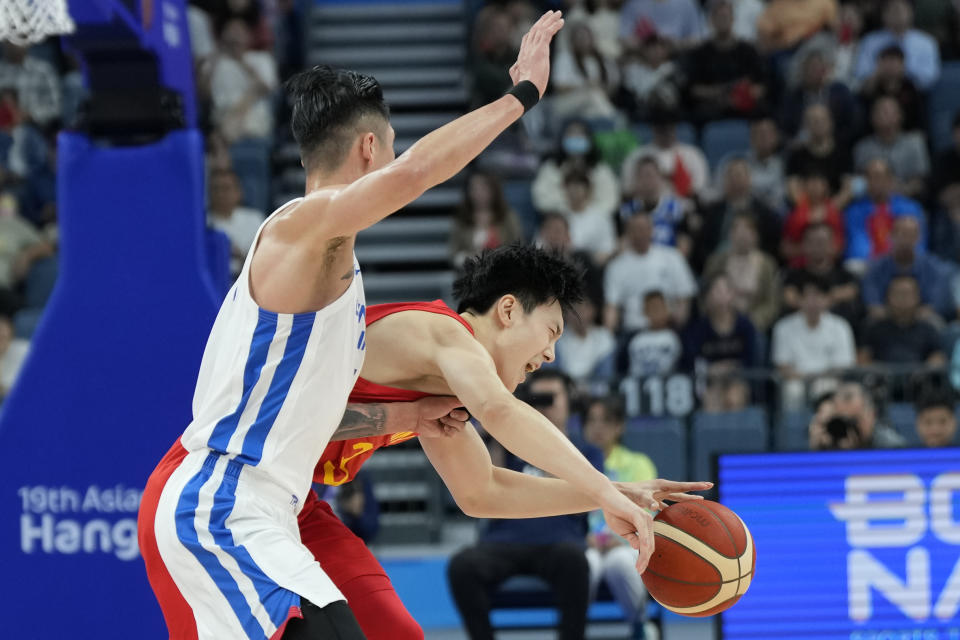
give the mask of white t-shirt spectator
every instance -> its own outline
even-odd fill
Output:
[[[218,56],[211,73],[211,88],[214,121],[221,125],[233,107],[237,106],[253,85],[253,81],[241,63],[229,56]],[[244,117],[239,131],[225,131],[232,139],[253,138],[269,138],[273,131],[273,118],[269,96],[264,96],[251,106]],[[269,53],[257,51],[249,51],[243,54],[243,59],[269,89],[273,90],[277,85],[277,74],[275,61]]]
[[[569,376],[575,380],[581,380],[590,377],[598,365],[606,358],[612,354],[615,348],[615,340],[610,331],[603,327],[595,326],[589,328],[585,336],[580,336],[571,330],[564,334],[557,344],[558,365]]]
[[[572,248],[594,254],[612,254],[616,248],[617,235],[612,213],[595,207],[587,207],[584,211],[576,212],[564,211],[564,215],[568,221]]]
[[[535,208],[540,212],[565,211],[567,207],[564,186],[564,174],[568,167],[558,165],[554,159],[547,159],[540,166],[531,188],[531,194]],[[610,211],[616,211],[620,201],[620,188],[616,177],[609,165],[601,161],[587,171],[592,187],[591,196],[588,207]]]
[[[652,376],[665,376],[673,371],[680,357],[682,350],[680,339],[672,329],[663,329],[654,331],[643,331],[635,335],[630,341],[628,346],[629,364],[629,372],[631,376],[643,377]]]
[[[188,27],[191,49],[194,60],[201,60],[213,54],[216,47],[209,15],[202,9],[193,5],[188,5],[187,9]]]
[[[801,375],[815,375],[835,369],[840,369],[855,366],[855,345],[851,329],[846,320],[829,312],[822,314],[819,322],[816,327],[811,328],[802,313],[798,311],[785,317],[776,323],[773,332],[773,363],[778,366],[790,366]]]
[[[628,248],[609,262],[604,275],[605,302],[621,308],[621,323],[624,329],[631,331],[645,328],[647,321],[643,311],[643,297],[648,291],[658,290],[664,293],[668,301],[679,298],[689,298],[696,294],[697,286],[693,275],[683,255],[673,247],[652,244],[645,254],[640,254]]]
[[[243,207],[237,207],[229,218],[224,218],[211,215],[208,218],[210,225],[214,228],[226,234],[231,244],[231,272],[237,274],[242,268],[244,258],[239,257],[246,254],[252,245],[258,230],[265,218],[260,212],[254,209]]]

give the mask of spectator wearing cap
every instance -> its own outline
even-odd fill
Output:
[[[604,326],[615,332],[622,330],[629,333],[645,328],[646,320],[643,311],[643,301],[646,293],[653,290],[661,290],[666,294],[671,317],[677,326],[683,326],[689,317],[690,301],[697,291],[696,281],[683,255],[672,247],[657,244],[653,242],[654,226],[650,212],[637,211],[624,222],[624,235],[625,245],[622,251],[607,264],[604,277],[605,306],[604,311]]]
[[[732,117],[748,117],[763,107],[767,92],[764,82],[765,71],[760,56],[752,45],[737,38],[733,31],[734,9],[731,0],[712,0],[709,6],[712,36],[691,52],[687,72],[691,107],[698,120],[704,121]]]
[[[651,156],[656,159],[662,174],[668,178],[674,192],[681,197],[693,197],[702,193],[709,185],[710,177],[709,166],[702,151],[696,146],[678,141],[676,133],[677,113],[661,111],[651,115],[653,138],[651,142],[636,149],[624,160],[622,171],[624,193],[631,193],[633,186],[632,182],[635,162],[640,157]]]
[[[692,202],[673,193],[664,182],[660,167],[655,158],[646,156],[635,160],[633,178],[631,182],[632,188],[620,210],[621,219],[625,220],[639,212],[648,212],[654,223],[654,242],[661,245],[675,247],[685,256],[689,256],[692,249],[692,233],[696,226]]]
[[[587,121],[577,119],[567,123],[560,131],[555,150],[541,164],[534,179],[531,193],[534,205],[539,212],[554,212],[563,211],[565,206],[564,176],[573,171],[585,172],[589,177],[592,187],[588,206],[592,209],[611,211],[616,211],[619,204],[620,188],[617,178],[610,166],[601,160],[600,155],[593,138],[593,133]]]
[[[734,156],[725,163],[723,169],[723,190],[721,199],[704,207],[702,214],[702,225],[694,243],[694,250],[691,256],[691,264],[698,272],[702,270],[706,260],[712,253],[723,250],[728,247],[732,225],[736,216],[743,213],[750,214],[755,219],[758,236],[759,248],[768,255],[778,255],[781,238],[781,218],[752,192],[752,175],[749,162],[745,158]]]
[[[849,202],[851,195],[851,177],[853,173],[853,161],[849,146],[839,143],[834,134],[834,122],[829,108],[820,102],[808,106],[804,112],[804,139],[787,154],[786,166],[788,195],[793,202],[798,202],[802,195],[805,177],[815,173],[829,177],[830,191],[833,195],[834,204],[839,208],[843,208]]]
[[[734,303],[738,311],[747,315],[756,329],[764,333],[779,315],[780,303],[780,282],[776,263],[772,257],[758,248],[758,235],[756,218],[750,212],[741,212],[733,217],[726,248],[714,254],[707,260],[703,276],[708,281],[721,272],[727,276],[735,295]]]
[[[867,111],[872,112],[873,106],[880,98],[889,97],[896,101],[900,107],[903,118],[902,128],[906,131],[922,129],[924,125],[923,108],[923,97],[913,81],[906,74],[903,51],[898,45],[892,44],[879,52],[875,71],[861,84],[860,97]]]
[[[796,55],[800,58],[798,65],[799,70],[798,77],[791,82],[791,88],[781,102],[781,124],[785,133],[792,137],[797,135],[803,123],[804,112],[808,106],[815,104],[823,104],[829,109],[832,120],[834,134],[843,145],[853,139],[860,124],[858,105],[852,93],[846,85],[832,78],[832,71],[827,52],[817,47],[812,47]]]
[[[854,164],[857,171],[862,172],[870,160],[880,157],[886,159],[900,183],[903,193],[911,197],[919,197],[925,193],[925,183],[930,171],[930,160],[923,135],[918,132],[904,132],[902,127],[903,115],[899,104],[894,98],[886,96],[878,98],[874,103],[871,112],[871,119],[873,134],[859,141],[854,148]]]
[[[934,85],[940,75],[940,58],[939,47],[935,39],[922,31],[913,28],[913,6],[906,0],[887,0],[883,10],[883,29],[869,33],[861,39],[856,65],[856,80],[861,83],[865,82],[874,74],[880,52],[893,44],[898,45],[904,53],[906,72],[920,90],[927,91]]]
[[[921,394],[915,405],[916,414],[915,427],[918,436],[923,445],[930,448],[948,447],[956,445],[957,422],[956,411],[956,394],[952,389],[945,387],[937,389],[930,389]]]
[[[924,215],[922,207],[915,201],[895,192],[895,178],[888,162],[883,158],[877,157],[867,163],[865,168],[866,182],[866,193],[848,206],[844,213],[847,241],[846,260],[850,261],[851,268],[862,262],[884,256],[890,249],[891,235],[895,218],[903,216],[913,216],[923,225]]]
[[[956,272],[956,267],[920,249],[922,231],[919,218],[902,216],[894,220],[891,236],[889,254],[871,262],[862,282],[862,295],[870,316],[874,318],[884,317],[884,296],[890,283],[896,276],[909,275],[915,279],[919,288],[921,306],[919,315],[942,327],[945,319],[952,318],[956,312],[955,304],[951,290],[950,283]]]
[[[676,46],[683,48],[694,46],[705,36],[705,23],[698,3],[691,0],[626,0],[621,9],[621,27],[620,34],[621,40],[626,48],[635,48],[649,35],[656,34],[670,41]]]
[[[845,319],[829,312],[831,304],[831,284],[824,278],[813,275],[806,275],[796,281],[795,285],[799,292],[798,309],[778,321],[773,329],[772,360],[778,371],[784,377],[793,378],[825,375],[853,367],[856,362],[855,344],[852,329]]]
[[[935,326],[921,316],[920,286],[912,275],[897,275],[889,282],[886,293],[886,307],[883,317],[867,326],[859,351],[858,362],[863,365],[878,363],[900,365],[916,365],[939,366],[946,364],[946,359],[942,350],[940,335]]]

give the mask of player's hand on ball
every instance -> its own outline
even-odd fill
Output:
[[[693,491],[706,491],[713,487],[713,482],[680,482],[661,479],[656,479],[650,481],[634,483],[617,482],[613,483],[622,493],[640,507],[657,511],[668,508],[665,501],[678,502],[696,500],[703,500],[703,496],[686,493]]]
[[[560,11],[548,11],[537,21],[523,37],[516,63],[510,68],[509,72],[514,84],[527,80],[533,83],[539,91],[542,98],[545,92],[550,73],[550,43],[555,34],[562,28],[564,22]]]
[[[469,413],[462,408],[462,402],[454,396],[436,396],[423,398],[414,402],[418,412],[417,431],[421,437],[449,437],[461,432],[466,426],[469,419]]]
[[[604,503],[602,511],[609,529],[629,542],[632,547],[638,551],[637,569],[640,574],[645,570],[654,548],[653,519],[648,512],[624,498],[622,494],[616,493],[617,498]]]

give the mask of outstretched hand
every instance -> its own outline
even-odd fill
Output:
[[[667,505],[664,501],[668,500],[674,502],[704,500],[703,496],[689,494],[690,491],[706,491],[713,487],[713,482],[680,482],[661,479],[656,479],[650,481],[633,483],[619,482],[614,483],[618,490],[640,507],[657,511],[665,509]]]
[[[469,413],[462,408],[462,402],[453,396],[424,397],[414,402],[418,412],[417,425],[415,431],[419,433],[420,437],[449,437],[461,432],[466,426],[469,419]]]
[[[564,22],[560,11],[548,11],[537,21],[523,37],[516,63],[510,68],[509,72],[514,85],[526,79],[534,84],[542,97],[546,91],[550,69],[550,43],[555,35],[563,26]]]

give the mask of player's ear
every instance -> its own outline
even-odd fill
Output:
[[[361,155],[366,166],[373,164],[377,149],[376,145],[379,144],[376,135],[372,132],[365,132],[361,138]]]
[[[502,326],[508,327],[515,323],[519,307],[519,302],[516,297],[511,294],[508,294],[501,297],[496,304],[496,316]]]

